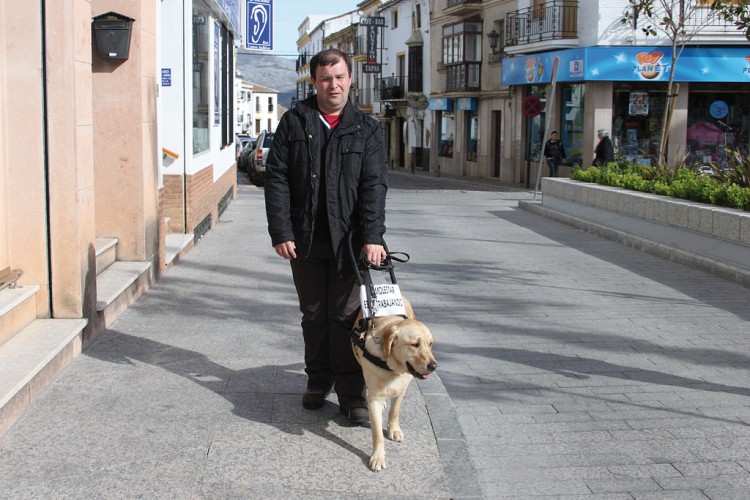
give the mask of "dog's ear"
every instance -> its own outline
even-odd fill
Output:
[[[397,325],[392,324],[387,326],[382,333],[382,337],[384,358],[388,358],[391,352],[393,344],[398,337],[398,329]]]

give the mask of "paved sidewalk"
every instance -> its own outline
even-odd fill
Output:
[[[374,474],[367,466],[371,445],[369,428],[349,426],[339,412],[334,394],[320,411],[303,410],[300,397],[306,385],[298,307],[288,264],[274,254],[267,235],[262,190],[245,183],[219,223],[83,353],[50,386],[0,441],[0,498],[447,498],[481,496],[453,408],[438,377],[411,384],[402,410],[403,444],[386,440],[387,469]]]
[[[388,470],[373,474],[366,468],[370,430],[345,426],[334,398],[319,412],[304,411],[299,403],[304,384],[298,313],[288,265],[273,254],[266,234],[261,190],[245,184],[216,227],[51,384],[0,442],[0,498],[363,498],[750,499],[750,289],[598,237],[520,209],[517,201],[531,199],[532,193],[495,182],[392,173],[387,215],[389,248],[411,254],[411,260],[397,269],[400,285],[436,338],[437,377],[411,385],[403,413],[404,443],[386,442]]]

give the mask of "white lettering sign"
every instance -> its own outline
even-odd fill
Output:
[[[374,292],[371,306],[368,302],[365,284],[360,287],[360,301],[362,309],[363,317],[367,318],[376,317],[381,317],[395,315],[406,316],[406,311],[400,290],[398,284],[379,284],[373,286]]]

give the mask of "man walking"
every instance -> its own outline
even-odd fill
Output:
[[[377,122],[358,110],[348,101],[352,68],[346,54],[334,48],[317,53],[310,61],[311,76],[316,95],[300,102],[281,118],[268,159],[265,184],[265,195],[269,234],[277,254],[290,261],[302,315],[302,330],[305,348],[305,370],[309,379],[301,402],[306,409],[321,408],[330,389],[335,388],[342,413],[354,424],[366,423],[368,416],[363,374],[353,355],[349,335],[359,310],[359,296],[354,265],[348,258],[347,235],[351,232],[354,252],[361,248],[368,262],[378,265],[384,261],[385,205],[387,186],[386,155],[381,131]]]

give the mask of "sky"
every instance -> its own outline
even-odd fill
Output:
[[[356,10],[357,6],[362,0],[273,0],[273,7],[273,50],[271,54],[278,55],[297,56],[297,51],[298,27],[308,15],[329,14],[333,16]]]

